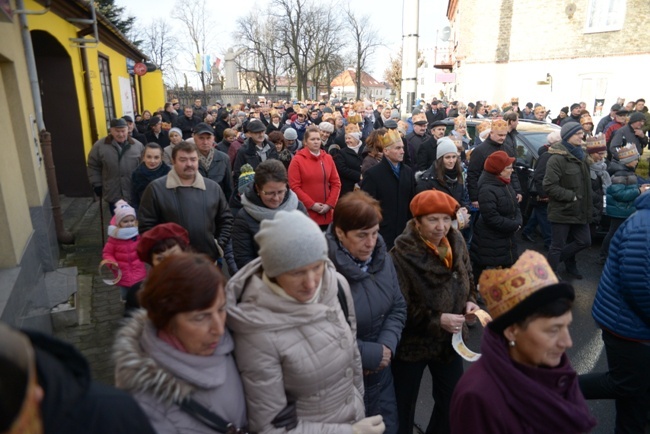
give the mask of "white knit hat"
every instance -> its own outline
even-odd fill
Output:
[[[295,270],[318,261],[328,259],[328,250],[325,237],[317,224],[303,213],[296,210],[291,211],[278,211],[272,220],[266,219],[261,221],[260,228],[254,238],[259,246],[259,254],[265,274],[269,277],[273,278],[290,271]]]
[[[450,153],[454,153],[458,154],[458,150],[456,146],[452,140],[448,137],[443,137],[437,140],[436,158],[439,159],[446,154]]]

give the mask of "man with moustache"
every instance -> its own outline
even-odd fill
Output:
[[[150,183],[147,187],[142,197],[139,210],[139,231],[141,235],[158,224],[172,222],[176,223],[188,230],[191,246],[198,252],[205,253],[215,261],[223,256],[223,250],[229,242],[233,221],[233,217],[223,190],[216,182],[202,176],[198,171],[199,157],[196,147],[188,142],[180,142],[172,151],[172,169],[169,174]]]

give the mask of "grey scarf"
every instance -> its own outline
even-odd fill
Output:
[[[211,148],[207,156],[202,156],[204,155],[199,152],[199,160],[201,165],[207,173],[208,172],[211,165],[214,157],[215,149]]]
[[[599,162],[590,164],[590,171],[591,179],[595,180],[599,177],[601,177],[604,191],[612,184],[610,175],[607,171],[607,166],[605,160]]]
[[[273,209],[254,204],[244,195],[241,196],[241,201],[243,207],[249,215],[259,222],[265,219],[273,219],[275,215],[278,211],[288,211],[297,210],[299,202],[297,196],[291,190],[287,190],[287,197],[283,203],[277,208]]]

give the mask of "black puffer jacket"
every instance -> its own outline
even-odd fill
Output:
[[[470,253],[473,263],[479,264],[483,267],[492,266],[500,266],[509,267],[517,260],[518,256],[515,234],[522,224],[521,210],[516,198],[516,194],[510,183],[506,184],[491,173],[484,172],[479,179],[479,198],[480,214],[474,229]]]
[[[515,150],[505,142],[502,144],[495,143],[489,136],[485,141],[476,147],[472,152],[468,170],[466,183],[471,201],[478,201],[479,195],[479,178],[483,170],[484,163],[488,156],[497,151],[501,150],[505,152],[511,157],[517,158]],[[512,178],[512,187],[516,193],[521,193],[521,189],[518,177],[513,174]]]
[[[282,204],[276,209],[271,209],[266,207],[253,187],[245,195],[245,199],[242,199],[242,207],[236,214],[233,225],[232,234],[232,243],[235,262],[240,269],[259,256],[259,245],[255,242],[254,237],[260,228],[260,222],[265,218],[272,219],[277,211],[289,211],[297,209],[301,211],[307,215],[307,210],[292,191],[288,189]]]
[[[346,146],[341,149],[334,157],[334,161],[341,180],[341,188],[340,197],[349,192],[353,191],[356,184],[361,182],[361,165],[363,161],[363,154],[364,146],[363,144],[358,151],[358,153]]]
[[[469,209],[470,203],[468,193],[465,184],[462,182],[458,182],[457,179],[446,177],[446,183],[442,184],[437,178],[432,167],[421,175],[417,181],[416,188],[416,194],[417,194],[423,191],[434,189],[447,194],[455,199],[461,206]]]

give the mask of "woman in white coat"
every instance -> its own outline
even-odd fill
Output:
[[[255,239],[260,248],[258,257],[239,271],[227,284],[228,325],[233,332],[236,358],[245,390],[250,430],[259,433],[285,433],[285,428],[274,428],[270,422],[289,402],[295,401],[298,423],[294,433],[366,434],[383,433],[384,427],[381,416],[364,419],[363,384],[360,357],[355,338],[356,328],[353,302],[347,282],[337,273],[328,258],[326,239],[316,223],[299,211],[279,211],[272,220],[263,220]]]

